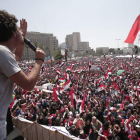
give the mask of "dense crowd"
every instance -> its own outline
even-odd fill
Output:
[[[13,96],[15,101],[10,106],[13,117],[20,116],[26,118],[27,120],[34,121],[42,125],[55,126],[62,126],[66,128],[69,132],[71,134],[82,139],[97,140],[125,140],[129,139],[132,140],[136,140],[140,139],[140,105],[139,101],[140,83],[140,74],[139,70],[140,66],[140,59],[136,58],[123,58],[104,57],[100,58],[83,58],[72,60],[65,62],[55,61],[49,62],[45,62],[40,72],[40,76],[35,87],[33,91],[26,91],[15,85],[15,88]],[[22,62],[18,64],[24,72],[28,75],[33,67],[33,63],[28,63]]]

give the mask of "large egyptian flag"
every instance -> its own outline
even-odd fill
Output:
[[[126,43],[130,43],[136,45],[140,47],[140,14],[135,21],[130,31],[126,40],[125,41]]]

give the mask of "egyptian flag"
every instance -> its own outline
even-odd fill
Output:
[[[14,97],[14,101],[11,103],[9,107],[11,108],[9,109],[13,109],[14,107],[18,102],[19,101],[15,98],[17,97]]]
[[[56,73],[55,78],[56,82],[58,79],[58,74]]]
[[[78,73],[81,73],[83,70],[81,67],[78,71]]]
[[[71,68],[76,64],[72,63],[71,66]]]
[[[110,69],[111,71],[111,68],[109,64],[107,63],[109,71]]]
[[[67,73],[65,73],[65,79],[69,80],[69,74]]]
[[[70,90],[71,100],[71,104],[72,104],[75,109],[76,107],[76,96],[73,90],[73,89]]]
[[[109,75],[110,73],[111,75],[111,70],[109,70],[105,75],[105,79],[108,79]]]
[[[54,96],[55,100],[60,101],[61,105],[63,103],[60,98],[59,95],[60,97],[59,91],[58,93],[58,89],[57,91],[54,87],[53,90],[53,98]]]
[[[61,74],[61,72],[58,68],[56,72],[57,74]]]
[[[22,93],[23,98],[26,100],[27,92],[27,90],[23,90]]]
[[[71,71],[70,72],[73,70],[69,67],[67,67],[66,69],[66,73],[67,72]]]
[[[59,80],[62,84],[63,83],[65,82],[65,78],[59,78]]]
[[[130,31],[126,40],[125,41],[126,43],[130,43],[136,45],[140,47],[140,14],[135,21]]]
[[[100,84],[100,87],[98,89],[98,94],[100,94],[104,93],[105,95],[105,90],[106,86],[102,84]]]
[[[79,109],[80,113],[81,114],[84,110],[85,101],[85,97],[86,95],[84,93],[83,97],[84,95],[83,100],[81,103],[81,105]]]
[[[65,63],[66,62],[62,61],[59,67],[61,68]]]
[[[66,82],[63,86],[63,91],[67,90],[70,86],[71,82],[72,81],[68,80],[67,83]]]

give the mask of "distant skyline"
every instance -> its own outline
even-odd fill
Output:
[[[82,0],[39,0],[41,1],[35,0],[23,0],[25,1],[17,0],[1,0],[0,9],[8,11],[10,14],[14,14],[18,19],[25,18],[28,23],[28,31],[35,31],[45,33],[54,33],[52,34],[58,38],[59,44],[66,41],[65,40],[66,35],[71,34],[74,32],[80,32],[82,41],[88,41],[91,48],[96,49],[96,47],[101,47],[118,48],[118,43],[116,39],[122,39],[119,42],[119,46],[120,48],[129,46],[125,42],[124,44],[125,39],[126,39],[131,28],[135,20],[140,13],[139,4],[140,6],[140,0]]]

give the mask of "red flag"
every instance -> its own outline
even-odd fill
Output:
[[[58,101],[59,99],[60,103],[63,103],[59,98],[57,94],[57,92],[55,88],[53,88],[53,97],[56,98],[54,99]]]
[[[35,88],[36,95],[38,93],[37,88]]]
[[[110,73],[111,75],[111,70],[109,70],[105,75],[105,79],[108,79],[109,75]]]
[[[71,88],[70,92],[71,96],[71,104],[74,106],[72,107],[76,107],[76,97],[74,92]]]
[[[136,44],[134,45],[140,46],[140,14],[135,21],[132,27],[126,40],[124,41],[127,43]]]
[[[56,72],[56,73],[61,74],[61,72],[58,68]]]
[[[14,97],[14,101],[11,103],[9,107],[10,107],[10,109],[14,107],[18,101],[16,98],[17,97]]]
[[[108,106],[109,99],[109,97],[106,102],[105,108],[106,107]]]
[[[85,93],[83,99],[83,100],[80,107],[80,112],[81,114],[84,110],[85,100]]]

